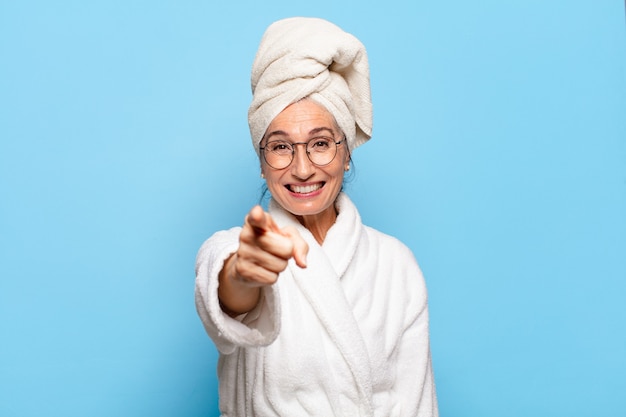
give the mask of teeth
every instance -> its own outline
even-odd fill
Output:
[[[290,186],[291,190],[292,191],[296,193],[306,194],[317,190],[321,188],[322,184],[315,184],[313,185],[302,186],[292,185]]]

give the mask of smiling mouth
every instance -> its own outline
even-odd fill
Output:
[[[294,184],[287,185],[287,187],[291,192],[299,194],[307,194],[316,191],[320,189],[324,186],[325,182],[321,182],[319,183],[307,185],[292,185]]]

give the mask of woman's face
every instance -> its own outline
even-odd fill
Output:
[[[275,169],[269,166],[263,157],[261,157],[261,168],[272,196],[281,206],[296,216],[313,216],[308,219],[335,217],[334,202],[342,187],[344,170],[349,166],[349,153],[345,140],[337,148],[337,155],[328,165],[318,166],[312,163],[306,155],[305,145],[296,145],[294,158],[290,165],[283,169]],[[262,148],[269,141],[281,140],[293,143],[307,142],[311,139],[322,136],[332,138],[336,143],[344,138],[333,117],[325,108],[310,100],[305,99],[288,106],[271,122],[261,143]]]

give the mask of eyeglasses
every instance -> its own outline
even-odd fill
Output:
[[[329,137],[315,137],[306,142],[300,142],[294,143],[282,140],[268,141],[264,147],[260,147],[266,162],[269,166],[275,169],[285,169],[292,163],[297,145],[306,145],[306,154],[309,160],[314,164],[318,166],[324,166],[330,164],[334,159],[337,153],[337,148],[345,139],[335,142],[333,138]]]

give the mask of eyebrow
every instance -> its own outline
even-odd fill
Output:
[[[329,132],[334,139],[335,132],[330,128],[326,127],[318,127],[313,129],[308,132],[309,136],[315,135],[320,133],[323,132]],[[283,136],[289,137],[289,134],[284,131],[280,130],[276,130],[271,132],[264,137],[266,141],[274,135]]]

